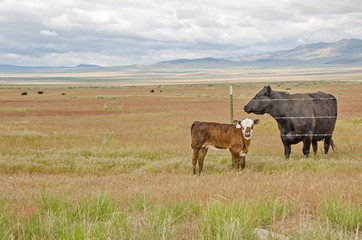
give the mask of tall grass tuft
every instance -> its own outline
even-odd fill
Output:
[[[20,239],[87,239],[94,238],[101,239],[109,237],[128,237],[127,226],[127,219],[125,214],[118,209],[117,201],[112,200],[108,195],[99,195],[95,198],[86,197],[72,204],[68,197],[61,197],[56,194],[43,193],[39,205],[38,211],[28,221],[16,224],[19,226],[13,234]]]
[[[5,201],[0,201],[0,239],[222,239],[260,239],[260,232],[266,233],[269,239],[305,239],[359,239],[359,226],[361,219],[361,207],[354,207],[335,201],[324,201],[317,221],[311,221],[300,218],[300,227],[291,228],[284,232],[278,235],[274,227],[279,224],[286,223],[299,215],[301,210],[292,202],[278,198],[269,197],[265,198],[261,196],[252,198],[235,200],[212,200],[204,204],[198,201],[191,200],[180,202],[169,202],[161,205],[153,201],[150,195],[138,193],[128,198],[119,198],[110,196],[106,194],[100,194],[73,199],[69,196],[56,193],[42,192],[34,211],[24,215],[20,213],[9,211]]]
[[[16,226],[11,226],[11,222],[8,215],[7,211],[7,207],[8,205],[2,202],[0,202],[0,239],[9,239],[11,235],[11,233]]]
[[[127,201],[128,208],[122,208],[121,200],[108,195],[100,194],[93,196],[84,197],[77,200],[71,200],[69,196],[59,196],[58,194],[43,192],[38,203],[37,210],[29,217],[8,214],[6,205],[1,205],[0,212],[0,239],[100,239],[177,239],[184,234],[184,223],[194,216],[199,208],[194,202],[174,203],[167,205],[155,205],[146,194],[138,194]]]
[[[282,202],[276,199],[264,199],[261,197],[256,199],[239,202],[240,203],[233,202],[226,205],[219,201],[215,202],[209,203],[203,213],[203,222],[201,225],[201,230],[202,238],[207,239],[254,239],[256,238],[254,230],[257,228],[271,228],[273,221],[282,220],[291,212],[291,208],[289,202]]]
[[[323,209],[329,223],[335,226],[335,228],[350,232],[357,231],[361,228],[362,214],[362,206],[360,205],[354,206],[347,202],[341,202],[337,200],[323,200]]]

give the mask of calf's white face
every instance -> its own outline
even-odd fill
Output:
[[[259,121],[258,119],[254,120],[247,118],[241,121],[237,121],[236,126],[236,128],[242,128],[242,132],[246,140],[250,140],[252,136],[253,129],[253,125],[259,123]]]
[[[243,134],[246,140],[250,140],[252,136],[253,127],[254,121],[251,119],[247,118],[241,121],[242,129]]]

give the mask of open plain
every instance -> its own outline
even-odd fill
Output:
[[[319,153],[306,159],[302,156],[301,144],[293,145],[291,158],[286,161],[283,155],[283,147],[275,120],[267,115],[248,115],[241,109],[267,83],[233,83],[234,119],[259,118],[262,122],[255,127],[251,147],[247,157],[245,170],[238,172],[232,170],[229,151],[209,151],[204,164],[204,176],[192,177],[190,129],[193,120],[230,123],[229,84],[203,84],[130,86],[70,85],[35,84],[27,85],[1,85],[0,93],[0,239],[361,239],[362,197],[362,82],[357,80],[343,81],[290,81],[269,83],[272,89],[293,93],[323,91],[335,95],[338,102],[338,117],[333,139],[337,148],[326,156],[322,152],[322,143],[319,143]]]

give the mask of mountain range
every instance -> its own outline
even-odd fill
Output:
[[[150,64],[140,64],[128,66],[120,66],[104,67],[96,65],[83,64],[73,67],[36,67],[8,65],[4,64],[0,66],[0,72],[5,73],[68,73],[91,72],[121,71],[124,70],[146,68],[144,69],[173,68],[228,68],[240,68],[244,67],[261,68],[278,68],[301,67],[316,67],[320,68],[334,66],[343,67],[352,66],[362,66],[362,40],[358,39],[344,39],[337,42],[329,43],[320,43],[304,44],[293,49],[261,54],[237,56],[222,58],[216,58],[180,59],[158,62]]]
[[[240,67],[244,66],[257,67],[303,67],[325,67],[329,65],[335,65],[362,66],[362,40],[358,39],[344,39],[337,42],[329,43],[315,43],[302,45],[290,50],[276,51],[276,52],[252,55],[237,56],[224,58],[211,58],[189,59],[181,59],[156,63],[155,66],[177,66],[190,67],[198,65],[202,65],[206,67],[226,66],[233,67]]]

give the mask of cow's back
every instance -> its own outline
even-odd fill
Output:
[[[326,135],[332,134],[334,129],[337,115],[337,102],[334,96],[323,92],[307,93],[299,93],[291,95],[282,92],[278,92],[284,100],[278,106],[279,115],[273,115],[276,119],[281,133],[285,135],[292,132],[307,134],[313,133],[314,135],[313,139],[318,141],[324,139]],[[299,142],[296,138],[294,142]],[[281,119],[277,117],[282,116]],[[298,139],[302,140],[302,138]]]
[[[324,93],[325,92],[315,92],[317,93],[312,93],[308,95],[313,99],[313,104],[314,102],[317,111],[315,116],[337,116],[337,101],[335,97],[333,95]]]
[[[313,140],[321,140],[327,136],[333,133],[337,117],[337,100],[333,95],[322,92],[317,92],[315,93],[311,93],[310,96],[313,100],[314,107],[315,125],[313,133],[314,135]]]

